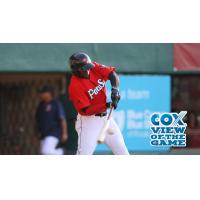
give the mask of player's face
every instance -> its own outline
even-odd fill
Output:
[[[80,77],[83,78],[89,78],[89,70],[83,70],[85,71],[80,71]]]
[[[49,92],[45,92],[40,94],[40,99],[43,101],[48,102],[52,100],[52,94]]]

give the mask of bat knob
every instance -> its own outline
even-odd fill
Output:
[[[113,135],[114,133],[112,129],[108,129],[108,134]]]

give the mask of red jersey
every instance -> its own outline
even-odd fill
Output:
[[[100,113],[106,111],[106,91],[105,84],[108,79],[109,74],[114,71],[115,71],[115,67],[109,67],[93,62],[94,66],[94,67],[90,69],[90,73],[88,79],[78,77],[73,75],[70,81],[69,90],[69,97],[70,99],[73,103],[78,113],[82,114],[83,115],[87,115],[81,110],[84,108],[97,105],[99,110],[94,114]]]

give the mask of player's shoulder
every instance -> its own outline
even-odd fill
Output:
[[[57,98],[53,100],[52,105],[57,109],[63,108],[61,107],[63,106],[61,101]]]
[[[80,86],[80,82],[77,77],[73,75],[70,80],[69,86],[69,90],[74,90],[79,88]]]
[[[94,66],[94,68],[99,68],[106,67],[104,64],[98,63],[94,61],[95,62],[92,62]]]
[[[57,105],[59,101],[58,99],[52,99],[51,102],[48,103],[50,104],[52,108],[57,108]]]
[[[91,62],[94,64],[94,68],[93,66],[92,71],[101,71],[102,69],[108,67],[106,65],[99,63],[95,62]]]
[[[74,86],[77,81],[75,76],[73,74],[70,79],[69,87],[70,87]]]
[[[59,99],[57,98],[54,99],[50,102],[54,105],[60,104],[61,103]]]

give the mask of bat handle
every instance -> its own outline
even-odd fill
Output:
[[[112,106],[110,109],[108,116],[105,123],[107,123],[103,126],[105,126],[102,131],[103,131],[97,141],[98,144],[102,144],[104,142],[106,135],[106,133],[105,132],[109,125],[110,117],[111,119],[111,114],[113,110],[114,107]]]
[[[109,120],[111,116],[111,114],[114,108],[115,107],[111,106],[110,111],[108,115],[107,120]]]

